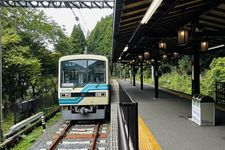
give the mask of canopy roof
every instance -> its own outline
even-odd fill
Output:
[[[159,49],[159,55],[166,54],[170,55],[174,52],[185,54],[192,54],[193,50],[192,49],[193,38],[190,37],[192,29],[192,25],[195,24],[195,31],[197,29],[201,31],[200,39],[204,38],[208,40],[208,46],[212,49],[212,47],[225,44],[225,0],[164,0],[156,10],[152,16],[149,20],[147,24],[142,24],[140,23],[142,19],[147,11],[153,0],[128,0],[130,1],[117,0],[115,4],[114,22],[113,41],[113,50],[112,52],[113,62],[117,62],[120,56],[123,61],[128,61],[133,59],[139,54],[143,54],[144,51],[150,51],[150,56],[155,57],[154,49],[158,48],[158,44],[162,39],[168,44],[166,50]],[[186,28],[189,32],[188,44],[185,46],[178,46],[177,32],[181,28]],[[129,47],[127,51],[123,53],[123,49],[127,46]],[[215,49],[210,51],[212,52],[219,49]]]

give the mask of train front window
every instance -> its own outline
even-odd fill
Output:
[[[94,60],[88,60],[88,82],[91,83],[105,83],[105,63],[104,61]]]
[[[61,70],[62,68],[61,75],[61,86],[64,87],[72,87],[83,86],[83,84],[86,84],[87,80],[86,69],[87,71],[87,61],[85,60],[70,60],[68,61],[63,61],[61,64]]]
[[[105,83],[105,71],[106,73],[105,67],[105,63],[104,61],[96,60],[69,60],[67,61],[62,61],[61,64],[61,87],[82,87],[88,83],[97,84],[101,83]]]

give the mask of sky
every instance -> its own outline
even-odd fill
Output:
[[[71,9],[67,8],[62,8],[58,9],[54,8],[49,8],[47,9],[42,9],[48,17],[50,17],[57,23],[62,27],[64,27],[66,30],[66,34],[69,36],[71,33],[74,25],[80,23],[83,31],[84,31],[85,36],[87,35],[87,31],[91,32],[91,30],[93,30],[98,21],[100,21],[102,17],[108,16],[109,15],[113,13],[113,9],[86,9],[88,8],[80,9],[73,9],[73,10],[75,14],[79,19],[79,21],[76,21],[75,17]]]

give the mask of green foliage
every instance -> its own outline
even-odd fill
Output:
[[[16,98],[24,98],[24,95],[26,95],[28,90],[32,87],[33,91],[38,87],[46,81],[41,81],[42,77],[49,78],[55,83],[52,78],[56,78],[57,74],[58,63],[58,59],[62,54],[55,52],[49,51],[48,45],[54,43],[60,43],[61,37],[65,37],[65,35],[60,27],[54,22],[48,19],[43,12],[35,9],[11,8],[2,8],[2,17],[1,15],[2,23],[2,38],[3,60],[3,98],[13,102]]]
[[[87,40],[88,52],[91,53],[100,55],[104,55],[110,58],[111,57],[112,45],[112,15],[106,17],[101,19],[101,21],[97,23],[96,27],[94,29],[91,33]]]
[[[3,133],[5,134],[9,131],[10,127],[14,125],[14,114],[11,112],[8,116],[8,117],[3,119],[2,126]]]
[[[72,45],[69,37],[63,36],[64,37],[60,37],[58,41],[59,42],[55,44],[55,50],[63,55],[70,55],[72,49]]]
[[[29,149],[40,136],[42,135],[43,131],[42,126],[37,127],[39,128],[35,128],[32,132],[27,135],[26,134],[26,138],[23,138],[14,148],[13,146],[13,150],[22,150]],[[58,113],[46,123],[46,128],[47,128],[54,124],[61,116],[61,115],[62,114]]]
[[[143,68],[143,74],[144,78],[151,78],[151,65],[144,65]]]
[[[225,57],[214,58],[210,65],[210,69],[204,73],[204,74],[201,81],[201,93],[212,96],[213,98],[215,95],[215,83],[218,82],[225,82]]]
[[[179,65],[178,71],[183,74],[189,74],[190,75],[192,71],[191,68],[192,70],[191,65],[191,60],[190,56],[183,56],[179,61],[178,63]]]
[[[200,84],[201,90],[200,90],[202,94],[207,95],[214,97],[215,97],[215,83],[218,82],[225,82],[225,57],[220,57],[218,58],[214,58],[210,65],[209,64],[209,69],[202,73]],[[191,81],[191,76],[186,74],[189,69],[185,69],[184,65],[185,66],[188,66],[187,60],[189,59],[185,58],[186,59],[182,60],[180,64],[181,64],[179,72],[173,71],[175,72],[165,74],[163,75],[159,78],[160,84],[160,86],[175,90],[189,94],[191,94],[191,86],[192,88]]]
[[[159,80],[159,85],[163,87],[175,90],[189,94],[191,94],[191,77],[187,75],[184,74],[180,74],[176,72],[172,72],[172,73],[165,74],[160,77]]]
[[[161,74],[170,73],[171,71],[171,66],[168,64],[161,64],[159,67],[160,72],[161,70]]]
[[[75,25],[71,34],[70,39],[71,50],[69,52],[70,56],[72,54],[82,54],[84,52],[86,44],[86,42],[84,34],[80,26],[81,25]],[[66,44],[65,40],[64,43],[65,44]]]

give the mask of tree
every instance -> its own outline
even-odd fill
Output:
[[[75,25],[71,34],[70,39],[71,46],[71,50],[69,50],[68,54],[80,54],[84,52],[86,44],[86,42],[84,34],[80,26],[81,25]],[[65,45],[65,40],[64,43]]]
[[[57,78],[58,59],[61,55],[60,53],[54,52],[48,50],[48,45],[54,43],[59,43],[59,38],[65,36],[61,28],[54,22],[48,19],[43,12],[33,9],[11,8],[3,8],[2,11],[2,38],[3,60],[3,92],[5,100],[8,96],[9,102],[13,99],[21,97],[23,99],[27,91],[31,85],[32,89],[33,96],[36,87],[40,87],[41,83],[48,82],[42,78],[44,77],[50,80]]]
[[[4,88],[7,93],[9,100],[10,100],[14,97],[20,97],[20,95],[23,100],[24,98],[24,92],[26,88],[28,88],[31,81],[31,78],[35,76],[40,73],[40,65],[39,60],[33,57],[32,56],[29,52],[29,47],[21,46],[17,45],[21,38],[17,35],[18,36],[14,35],[15,39],[7,42],[6,38],[7,40],[8,37],[6,33],[2,38],[4,42],[2,45],[3,49],[3,78],[4,78],[3,82]],[[7,52],[6,50],[5,48],[7,48]]]
[[[72,44],[69,37],[63,36],[59,38],[58,43],[55,44],[55,50],[63,55],[68,55],[72,54],[71,50],[72,52]]]
[[[109,58],[111,58],[112,44],[112,15],[106,17],[101,19],[101,21],[97,23],[96,27],[94,29],[91,33],[87,40],[88,49],[89,53],[98,54],[100,55],[104,55],[108,57]]]

